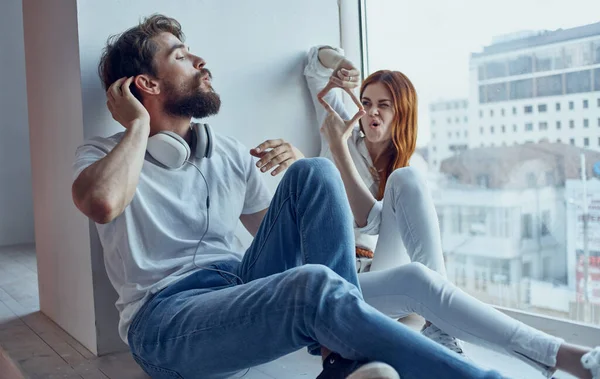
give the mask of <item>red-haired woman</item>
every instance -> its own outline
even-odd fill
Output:
[[[562,340],[532,328],[511,318],[461,291],[446,279],[438,220],[426,181],[409,163],[416,147],[417,129],[417,96],[414,86],[405,75],[397,71],[380,70],[367,77],[360,87],[360,100],[356,99],[351,90],[360,84],[359,70],[338,50],[324,45],[310,49],[304,73],[313,98],[322,137],[321,155],[332,159],[340,171],[356,224],[357,253],[372,252],[374,256],[370,271],[359,273],[359,280],[365,301],[395,319],[411,313],[418,313],[428,320],[422,331],[424,335],[461,354],[462,350],[455,338],[492,347],[526,362],[550,377],[555,370],[560,369],[582,378],[600,378],[600,348],[590,349],[567,344]],[[340,92],[336,87],[346,90],[359,106],[359,113],[352,118],[345,109]]]

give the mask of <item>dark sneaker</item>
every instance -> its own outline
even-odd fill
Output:
[[[323,370],[317,379],[401,379],[396,370],[389,365],[381,362],[364,362],[354,361],[343,358],[338,353],[330,353],[323,363]]]

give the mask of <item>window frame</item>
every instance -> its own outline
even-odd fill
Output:
[[[566,319],[558,318],[500,306],[493,305],[494,308],[517,320],[533,327],[546,331],[557,337],[562,338],[569,342],[586,346],[595,346],[600,339],[600,326],[592,325]],[[358,30],[358,33],[354,33],[341,39],[344,43],[341,45],[347,53],[350,50],[357,52],[360,58],[360,62],[354,62],[361,68],[361,79],[364,79],[369,71],[367,27],[367,11],[366,0],[356,0],[340,2],[340,26],[342,30],[348,29],[348,25],[351,25],[351,29]],[[345,11],[341,8],[352,8]],[[600,106],[600,98],[598,98],[598,106]]]

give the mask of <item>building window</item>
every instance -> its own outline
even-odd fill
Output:
[[[513,131],[516,132],[517,132],[517,125],[515,124],[513,124]]]
[[[489,175],[483,174],[477,176],[477,182],[479,187],[484,188],[489,188],[489,181],[490,183]]]
[[[528,187],[531,188],[535,188],[537,184],[537,179],[535,174],[531,172],[528,172],[526,176],[526,182]]]
[[[571,145],[575,145],[575,141],[574,138],[570,138],[570,143]]]
[[[436,137],[436,133],[432,133],[432,139],[435,139]]]
[[[452,120],[449,116],[447,119],[447,123],[450,124],[451,124]]]
[[[547,105],[545,104],[539,104],[538,107],[538,112],[543,113],[541,112],[546,112],[547,110]]]
[[[548,123],[546,122],[539,122],[539,130],[547,130],[548,128]]]
[[[435,119],[432,119],[431,122],[432,125],[435,125],[436,124]]]
[[[433,145],[432,150],[434,152],[437,150],[435,145],[434,147]]]
[[[569,109],[572,110],[574,109],[574,103],[573,101],[569,101]]]
[[[586,99],[584,100],[583,101],[583,108],[586,109],[589,107],[589,104],[587,99]]]
[[[448,132],[448,138],[450,139],[452,135],[452,133],[450,132]]]
[[[597,122],[598,120],[598,127],[600,127],[600,118],[598,118]]]
[[[455,123],[459,123],[460,121],[459,117],[456,117],[455,119]]]
[[[455,135],[456,133],[456,137],[460,137],[460,132],[458,131],[456,131]]]
[[[480,127],[480,133],[482,136],[484,132],[484,128],[482,127]]]
[[[437,164],[437,160],[434,160],[433,163],[435,167]]]
[[[493,117],[494,115],[494,111],[492,110],[490,110],[490,117]]]
[[[584,139],[584,146],[587,147],[589,146],[589,139],[590,138],[586,137]]]
[[[531,106],[524,106],[524,113],[529,114],[527,113],[532,113],[533,111],[533,107]]]
[[[464,118],[464,122],[467,123],[468,122],[468,118],[466,115]]]
[[[556,129],[559,130],[561,129],[561,121],[556,121]]]
[[[549,235],[550,233],[551,220],[550,217],[550,211],[545,209],[542,213],[541,234],[543,236]]]
[[[561,109],[561,104],[557,102],[556,105],[556,111],[560,111]]]
[[[512,112],[515,116],[517,113],[517,108],[515,107],[512,108]],[[598,99],[599,103],[599,108],[600,106],[600,99]]]
[[[600,146],[600,136],[598,139],[598,146]]]
[[[490,133],[493,134],[494,134],[494,126],[491,126],[490,129]]]
[[[569,122],[569,126],[572,130],[573,129],[575,125],[574,124],[574,120],[570,120]]]
[[[600,98],[598,98],[597,101],[597,106],[600,107]]]
[[[505,116],[505,110],[503,107],[501,110],[501,115],[504,116]]]
[[[533,123],[526,123],[525,126],[525,131],[532,131],[533,129]]]
[[[532,228],[532,215],[530,214],[524,214],[520,217],[522,217],[521,224],[521,237],[524,239],[529,239],[533,237]]]
[[[505,133],[506,132],[506,128],[505,125],[502,125],[501,127],[502,133]]]
[[[589,126],[589,121],[587,118],[583,120],[583,126],[586,128],[590,127]]]
[[[467,137],[468,136],[468,132],[466,129],[463,134],[464,134],[464,137]]]
[[[483,111],[481,110],[480,109],[479,114],[480,118],[483,118]]]
[[[558,143],[562,143],[561,139],[559,137],[556,142]]]

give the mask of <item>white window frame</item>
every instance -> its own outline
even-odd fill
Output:
[[[337,0],[340,12],[340,43],[348,58],[360,69],[363,80],[369,71],[367,29],[366,0]],[[498,310],[513,318],[526,324],[572,343],[587,346],[596,346],[600,340],[600,327],[588,324],[532,313],[520,310],[494,306]],[[346,96],[346,102],[349,107],[354,105]]]

